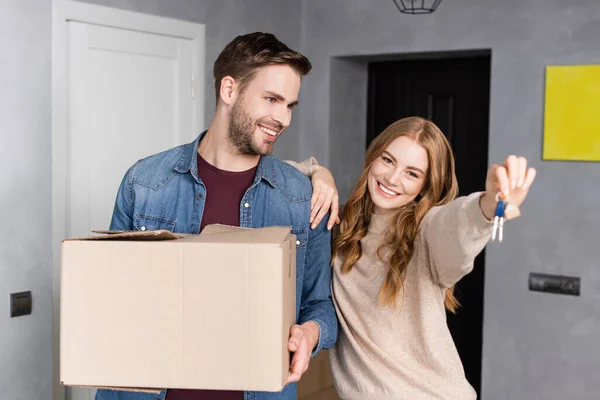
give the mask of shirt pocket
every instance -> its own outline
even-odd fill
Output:
[[[290,232],[296,236],[296,276],[299,277],[304,274],[306,253],[308,238],[308,229],[292,229]]]
[[[175,221],[171,220],[167,218],[149,215],[135,214],[133,224],[134,230],[145,231],[165,230],[173,232],[175,227]]]

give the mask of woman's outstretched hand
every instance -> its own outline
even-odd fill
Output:
[[[492,165],[488,171],[486,181],[486,191],[480,200],[480,204],[482,211],[488,220],[493,220],[496,206],[496,195],[500,193],[501,198],[508,203],[518,207],[523,203],[534,180],[536,175],[536,169],[527,167],[527,160],[523,157],[518,157],[514,155],[509,155],[502,165]]]

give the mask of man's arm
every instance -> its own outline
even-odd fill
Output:
[[[298,323],[302,324],[309,321],[315,322],[319,328],[319,336],[315,347],[312,351],[312,356],[316,355],[322,348],[331,348],[336,341],[338,325],[331,295],[331,269],[330,265],[331,259],[331,233],[326,226],[327,217],[313,230],[309,230],[309,239],[307,244],[305,264],[305,271],[302,282],[302,296]]]
[[[134,196],[131,178],[133,167],[133,165],[127,172],[123,178],[117,193],[114,208],[110,225],[110,230],[133,230],[133,208]]]
[[[330,265],[331,255],[331,233],[326,226],[326,217],[321,224],[309,232],[309,238],[306,251],[305,271],[302,282],[296,282],[302,285],[302,292],[298,325],[294,325],[290,331],[290,338],[288,344],[289,351],[294,352],[290,368],[288,382],[297,382],[308,368],[311,356],[312,358],[323,348],[331,348],[337,339],[338,331],[338,324],[331,296],[331,269]]]

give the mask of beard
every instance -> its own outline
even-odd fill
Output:
[[[254,121],[248,112],[243,108],[241,98],[232,107],[229,123],[228,132],[228,139],[230,143],[240,154],[249,155],[268,155],[272,153],[274,142],[264,141],[260,144],[255,137],[255,132],[261,120]],[[274,126],[273,122],[265,122],[264,125],[280,132],[283,127],[280,123]]]

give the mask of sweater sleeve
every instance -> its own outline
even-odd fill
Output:
[[[289,160],[284,160],[286,163],[294,167],[300,171],[300,172],[309,177],[312,177],[313,171],[314,170],[313,166],[318,165],[318,164],[317,160],[313,157],[311,157],[301,162],[297,162]]]
[[[451,287],[472,270],[475,257],[480,253],[488,242],[491,236],[493,225],[492,221],[487,220],[480,209],[479,200],[483,193],[477,192],[465,197],[458,198],[446,205],[432,208],[425,217],[421,225],[421,237],[428,249],[432,272],[434,277],[442,287]]]

